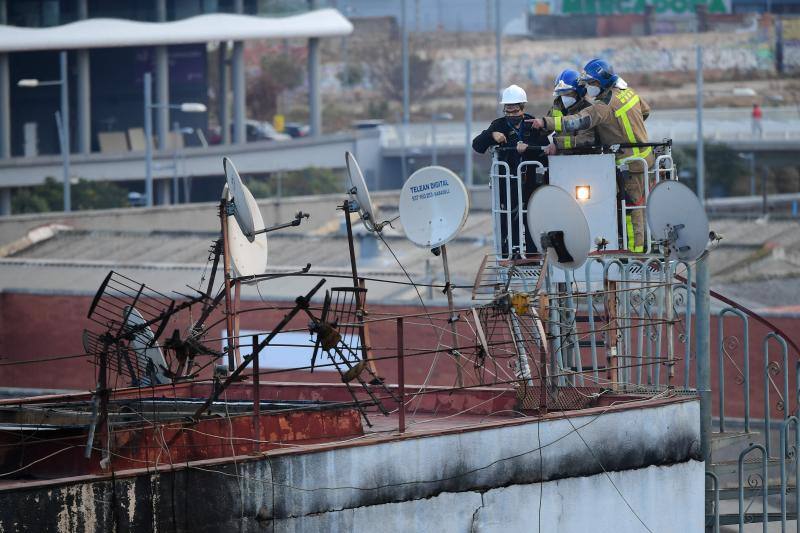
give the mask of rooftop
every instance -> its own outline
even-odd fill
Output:
[[[0,220],[0,290],[47,293],[93,294],[109,269],[115,269],[158,289],[169,290],[196,284],[207,269],[208,251],[219,230],[214,204],[191,204],[147,209],[119,209],[103,211],[16,216]],[[711,256],[712,285],[717,291],[755,309],[767,312],[800,312],[795,306],[800,299],[800,234],[796,220],[770,220],[714,219],[710,227],[725,237]],[[269,233],[269,272],[293,272],[311,263],[310,274],[349,277],[350,269],[342,212],[336,208],[344,198],[340,194],[258,200],[267,225],[289,220],[301,209],[312,216],[299,227]],[[419,298],[398,264],[398,260],[416,283],[443,283],[442,260],[405,239],[399,220],[384,229],[383,241],[376,241],[354,217],[359,274],[368,278],[384,278],[398,283],[369,284],[372,301],[412,303]],[[493,249],[487,190],[472,190],[472,210],[462,233],[448,245],[453,281],[456,286],[455,297],[462,302],[470,301],[472,285],[482,260]],[[245,288],[244,299],[293,300],[309,283],[299,278],[286,278],[278,282],[267,282]],[[397,216],[398,191],[374,193],[373,197],[385,220]],[[445,301],[440,291],[421,287],[425,300]],[[50,224],[50,230],[31,231]]]

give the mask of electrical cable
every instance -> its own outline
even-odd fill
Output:
[[[365,492],[378,491],[383,489],[403,486],[438,483],[457,479],[490,468],[495,465],[503,462],[525,456],[551,446],[565,439],[574,433],[594,423],[617,405],[634,402],[646,402],[650,400],[628,400],[630,401],[613,402],[603,410],[579,426],[572,425],[573,429],[549,442],[532,449],[495,460],[485,465],[449,476],[426,480],[416,480],[403,482],[382,484],[371,487],[347,486],[321,487],[310,488],[280,483],[275,483],[273,485],[303,492],[334,491],[339,490],[353,490]],[[236,474],[229,474],[216,470],[199,467],[188,464],[188,468],[237,478]],[[255,482],[270,483],[261,479],[244,476],[244,478]],[[553,417],[549,420],[560,420],[569,416]]]
[[[384,238],[381,232],[376,233],[397,263],[406,277],[413,286],[424,312],[428,317],[430,324],[434,326],[432,318],[417,285],[411,277],[407,270],[391,247]],[[426,388],[435,368],[439,358],[439,352],[437,351],[420,388],[421,391]],[[444,334],[444,330],[441,330],[437,339],[437,350],[441,344],[441,340]],[[419,402],[410,416],[413,421],[419,407]]]

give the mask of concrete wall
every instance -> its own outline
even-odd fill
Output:
[[[614,487],[653,531],[700,531],[703,520],[704,463],[698,462],[699,408],[697,401],[657,402],[619,409],[597,408],[565,420],[554,415],[539,423],[528,421],[421,436],[316,450],[279,453],[262,458],[239,457],[237,461],[213,461],[164,469],[160,472],[118,473],[114,479],[83,478],[70,484],[42,483],[35,487],[1,486],[0,531],[200,531],[219,531],[229,527],[244,531],[537,531],[540,487],[542,492],[542,531],[639,531],[644,530]],[[611,472],[612,484],[602,469]]]
[[[311,531],[350,532],[374,532],[378,523],[382,532],[419,532],[423,531],[485,533],[592,532],[639,533],[645,529],[635,515],[638,515],[651,531],[701,531],[703,521],[703,462],[690,461],[667,467],[652,466],[648,468],[564,480],[499,488],[483,492],[445,493],[429,499],[359,508],[276,521],[274,532],[279,533],[297,533]],[[615,490],[612,481],[623,493],[625,502]],[[676,513],[667,513],[665,509],[675,509]],[[540,512],[539,504],[540,491],[542,503]]]

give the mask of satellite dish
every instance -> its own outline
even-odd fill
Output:
[[[466,222],[469,210],[469,200],[467,189],[456,174],[449,169],[439,166],[430,166],[419,169],[410,176],[402,188],[399,205],[400,219],[408,239],[418,245],[436,249],[445,244],[456,236]]]
[[[223,165],[226,177],[226,181],[233,207],[233,214],[242,232],[250,242],[254,242],[254,234],[256,230],[254,216],[247,201],[247,197],[245,193],[247,189],[243,183],[234,165],[230,159],[226,157],[223,160]]]
[[[709,236],[709,223],[704,208],[692,190],[682,183],[672,180],[666,180],[657,184],[650,193],[647,202],[646,210],[647,222],[654,239],[666,242],[665,258],[692,261],[700,257],[707,247]]]
[[[549,236],[551,245],[547,247],[548,261],[565,270],[572,270],[582,266],[585,262],[591,249],[591,242],[589,226],[581,207],[573,197],[561,187],[546,185],[538,188],[531,196],[527,205],[527,214],[528,228],[535,243],[539,246],[543,235]]]
[[[352,198],[356,201],[359,207],[359,213],[367,228],[371,231],[377,228],[378,224],[377,219],[378,212],[373,204],[362,172],[358,163],[353,154],[348,151],[345,156],[350,186],[348,192]]]
[[[226,221],[228,232],[228,248],[231,258],[231,263],[237,277],[255,276],[266,273],[268,261],[268,246],[266,233],[257,234],[252,240],[246,237],[235,219],[227,216]],[[256,228],[263,228],[264,224],[262,216],[255,199],[249,189],[244,188],[243,193]],[[230,200],[229,188],[226,183],[223,189],[222,197]]]
[[[149,326],[139,330],[134,334],[130,342],[130,348],[136,355],[141,373],[140,378],[145,377],[153,385],[166,382],[167,380],[163,373],[163,369],[167,367],[163,353],[160,347],[154,344],[155,337]],[[124,309],[125,326],[129,328],[136,328],[146,323],[140,312],[134,307],[126,306]],[[142,365],[148,365],[148,361],[152,361],[152,372],[148,373],[148,368],[141,368]]]

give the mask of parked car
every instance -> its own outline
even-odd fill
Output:
[[[291,136],[285,133],[278,133],[270,123],[253,120],[246,120],[246,141],[248,142],[268,140],[283,141],[291,139]],[[209,144],[220,144],[222,140],[219,127],[211,127],[207,138]],[[231,123],[231,137],[233,137],[234,126]]]
[[[384,124],[384,121],[380,119],[366,119],[354,121],[350,124],[353,128],[358,130],[373,129],[378,127]]]
[[[137,191],[130,191],[128,194],[128,204],[132,207],[141,207],[146,205],[146,199],[145,195]]]
[[[296,122],[289,122],[284,125],[284,132],[293,138],[307,137],[310,133],[310,127],[309,125]]]
[[[253,120],[246,120],[246,138],[248,142],[263,140],[272,140],[281,141],[291,139],[291,136],[284,133],[278,133],[270,123]]]

